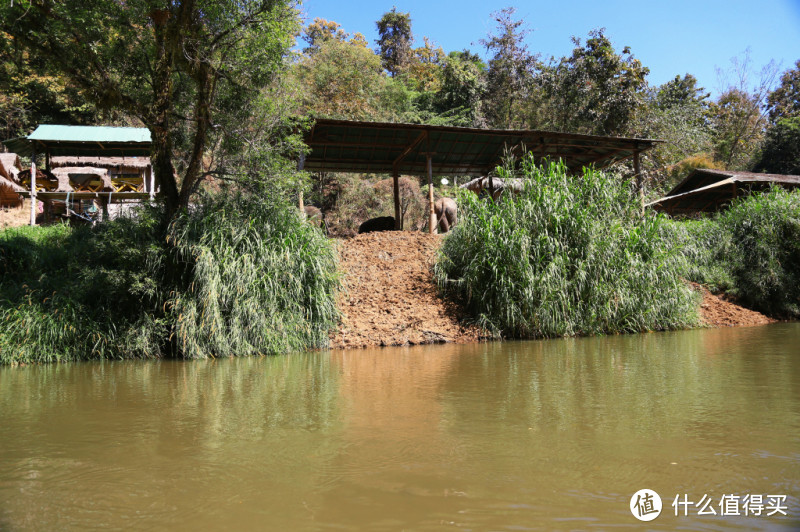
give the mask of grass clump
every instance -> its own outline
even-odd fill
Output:
[[[753,194],[735,202],[733,206],[719,215],[717,219],[723,231],[730,235],[729,244],[723,250],[734,279],[734,286],[731,292],[742,304],[775,317],[788,318],[800,318],[800,191],[789,192],[784,189],[776,187],[766,194]]]
[[[171,226],[168,237],[175,261],[184,266],[180,279],[181,290],[174,291],[167,304],[174,321],[174,340],[178,352],[189,358],[279,353],[327,345],[329,331],[339,319],[335,299],[339,285],[335,250],[319,229],[302,221],[296,208],[278,200],[255,202],[243,195],[209,199],[195,211],[180,218]]]
[[[122,218],[90,228],[61,225],[5,230],[0,236],[0,364],[96,359],[148,358],[168,355],[193,358],[278,353],[325,345],[328,331],[338,319],[334,298],[339,285],[334,248],[319,230],[302,221],[296,209],[277,198],[227,195],[209,199],[164,227],[160,211],[146,207],[131,218]]]
[[[138,219],[125,218],[93,228],[62,225],[7,229],[0,234],[0,363],[45,362],[91,358],[143,358],[159,356],[163,339],[167,331],[167,323],[158,311],[160,288],[157,281],[159,224],[153,214],[143,211]]]
[[[497,334],[512,337],[545,337],[671,329],[693,325],[697,322],[696,297],[681,278],[685,260],[664,235],[664,217],[650,213],[642,218],[638,201],[631,193],[628,185],[609,175],[588,169],[580,176],[569,175],[563,165],[554,163],[541,168],[529,156],[520,162],[519,177],[526,179],[523,193],[494,202],[478,198],[473,194],[460,195],[459,223],[443,244],[434,271],[439,286],[462,297],[478,324]],[[500,177],[511,177],[512,170],[502,168]]]
[[[744,306],[777,318],[800,318],[800,191],[788,191],[778,186],[764,193],[754,193],[736,199],[728,209],[697,220],[685,220],[671,221],[664,229],[685,257],[685,275],[687,279],[706,285],[713,292],[723,292]]]

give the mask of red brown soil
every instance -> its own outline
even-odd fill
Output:
[[[745,308],[710,293],[708,289],[696,283],[691,283],[693,289],[701,292],[703,297],[700,310],[701,318],[704,325],[714,327],[747,326],[762,325],[775,322],[776,321],[760,313]]]
[[[440,247],[442,236],[417,232],[393,231],[363,234],[340,242],[340,263],[345,276],[345,291],[339,304],[344,316],[339,331],[330,339],[333,348],[354,348],[374,346],[407,345],[448,342],[463,343],[479,341],[482,337],[480,329],[462,324],[461,320],[466,314],[456,302],[440,298],[431,270],[436,251]]]
[[[345,290],[339,302],[343,317],[339,330],[331,337],[331,348],[358,348],[376,346],[390,346],[448,342],[461,343],[475,342],[487,338],[478,327],[463,325],[462,320],[466,314],[456,302],[442,298],[439,294],[432,276],[432,265],[443,236],[416,232],[402,231],[368,233],[340,241],[340,264],[344,274]],[[767,325],[775,321],[757,312],[749,310],[712,294],[702,285],[691,283],[703,296],[700,312],[703,324],[712,327]]]

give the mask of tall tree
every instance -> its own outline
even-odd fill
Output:
[[[168,217],[187,205],[197,183],[209,170],[204,163],[207,149],[213,137],[223,135],[227,127],[235,127],[248,116],[248,105],[280,68],[297,32],[297,13],[290,0],[128,0],[124,1],[80,0],[18,0],[0,4],[0,28],[33,54],[45,59],[52,69],[61,73],[88,99],[100,108],[119,109],[136,118],[150,130],[153,141],[153,167],[165,197]]]
[[[800,116],[781,119],[768,130],[759,160],[755,166],[754,171],[781,174],[800,175]]]
[[[442,73],[442,85],[436,96],[437,109],[440,113],[459,114],[465,119],[462,125],[479,127],[484,125],[481,110],[481,100],[486,90],[486,66],[477,55],[465,50],[461,52],[451,52],[445,61]]]
[[[731,65],[728,70],[717,69],[722,88],[720,98],[710,106],[709,115],[714,128],[715,158],[729,170],[746,170],[750,168],[764,139],[767,125],[767,100],[777,76],[777,68],[774,62],[767,63],[757,74],[753,70],[748,50],[740,57],[734,57],[731,61]]]
[[[522,20],[514,20],[515,8],[505,8],[492,14],[497,24],[497,31],[480,41],[492,56],[488,63],[487,88],[484,99],[485,112],[490,125],[498,128],[522,127],[526,125],[524,114],[519,109],[524,101],[537,64],[538,57],[529,53],[524,40],[530,30],[525,28]]]
[[[772,92],[768,96],[767,103],[769,111],[769,118],[772,123],[777,123],[780,119],[800,116],[800,59],[795,63],[795,67],[786,71],[781,78],[780,85]]]
[[[403,70],[410,60],[413,37],[411,29],[411,20],[410,13],[400,13],[394,6],[391,11],[387,12],[376,22],[379,38],[376,42],[378,46],[377,52],[382,59],[383,67],[389,72],[392,77]]]
[[[580,39],[573,37],[574,48],[571,56],[563,58],[556,64],[544,69],[540,79],[547,109],[544,126],[563,131],[607,135],[626,134],[637,108],[643,100],[648,70],[632,54],[629,47],[624,47],[620,55],[616,51],[602,28],[591,31],[585,45],[581,45]]]
[[[319,50],[320,45],[327,40],[334,39],[340,41],[345,41],[351,36],[341,28],[341,25],[334,21],[328,21],[322,18],[318,17],[304,29],[302,38],[309,44],[303,51],[307,54],[313,53]]]

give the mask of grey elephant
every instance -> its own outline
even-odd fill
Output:
[[[457,204],[453,199],[445,197],[437,200],[434,204],[434,211],[437,219],[437,223],[440,233],[446,233],[457,223]]]

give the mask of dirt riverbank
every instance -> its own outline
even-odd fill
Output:
[[[346,290],[340,301],[343,319],[340,329],[331,338],[331,348],[356,348],[376,346],[392,346],[447,342],[462,343],[474,342],[485,339],[485,334],[476,327],[462,325],[464,310],[455,303],[440,297],[432,277],[431,267],[443,236],[404,231],[371,233],[340,241],[340,255]],[[693,284],[693,288],[702,292],[701,316],[704,324],[713,327],[759,325],[774,322],[770,318],[715,296],[702,286]]]

